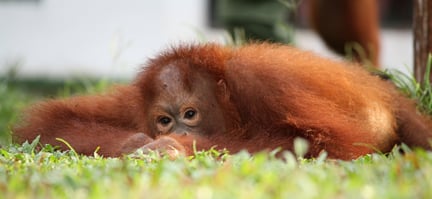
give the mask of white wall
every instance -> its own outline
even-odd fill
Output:
[[[183,41],[199,40],[199,35],[209,34],[206,28],[206,1],[200,0],[183,0],[179,1],[167,0],[150,1],[134,0],[121,1],[113,0],[42,0],[38,3],[0,3],[0,73],[5,73],[11,64],[18,61],[22,62],[18,73],[25,76],[34,75],[50,76],[91,75],[102,75],[130,77],[138,70],[138,65],[144,63],[149,56],[153,56],[162,48]]]

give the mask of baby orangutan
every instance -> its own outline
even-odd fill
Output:
[[[46,101],[34,106],[26,112],[24,119],[15,129],[14,140],[19,143],[34,139],[38,134],[42,144],[58,145],[64,150],[68,149],[58,138],[66,140],[78,153],[90,155],[100,146],[98,153],[105,156],[117,156],[133,152],[139,148],[166,151],[175,151],[189,155],[193,153],[193,144],[199,150],[208,149],[214,146],[218,149],[225,148],[234,153],[244,149],[253,152],[273,149],[280,147],[284,150],[293,150],[293,141],[297,136],[305,139],[311,144],[306,157],[316,157],[321,151],[327,151],[329,157],[349,160],[375,151],[388,152],[395,145],[403,142],[412,147],[432,148],[427,140],[432,138],[431,123],[428,118],[417,113],[415,103],[401,95],[391,83],[370,74],[357,65],[322,58],[312,53],[281,45],[262,43],[248,45],[238,48],[226,47],[215,44],[183,45],[166,51],[156,58],[149,61],[131,85],[118,88],[111,93],[103,95],[74,97],[70,99]]]

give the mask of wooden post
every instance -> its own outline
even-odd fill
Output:
[[[413,0],[414,4],[413,30],[414,32],[414,74],[417,80],[423,82],[424,76],[426,70],[428,55],[430,53],[432,53],[432,0]],[[431,77],[428,78],[431,79]]]

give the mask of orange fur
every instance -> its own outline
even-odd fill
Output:
[[[27,110],[24,120],[14,129],[14,141],[21,143],[28,140],[31,141],[41,134],[40,143],[48,143],[55,146],[60,146],[64,150],[68,149],[66,145],[55,139],[60,138],[68,142],[77,152],[88,155],[92,155],[95,150],[100,147],[99,153],[108,156],[117,156],[134,151],[152,139],[140,132],[145,132],[145,128],[138,132],[140,113],[136,111],[140,109],[136,100],[139,100],[136,87],[130,86],[119,88],[114,92],[109,94],[97,96],[85,96],[75,97],[68,99],[54,100],[50,100],[34,105],[31,109]]]
[[[379,66],[379,52],[380,48],[379,43],[379,25],[378,4],[377,0],[309,0],[309,19],[313,27],[321,36],[327,45],[338,53],[342,54],[346,54],[346,45],[358,44],[362,49],[354,49],[354,58],[360,62],[364,62],[366,58],[375,66]],[[361,56],[361,51],[364,51],[364,56]]]
[[[191,155],[194,141],[198,149],[207,149],[213,146],[235,152],[246,149],[252,152],[280,147],[286,150],[292,150],[294,137],[301,137],[307,139],[311,145],[307,155],[313,158],[325,149],[331,158],[352,159],[372,152],[376,149],[388,153],[396,143],[405,142],[414,147],[431,148],[426,140],[432,137],[430,120],[426,117],[416,113],[415,104],[398,93],[392,84],[368,73],[360,67],[349,63],[329,60],[288,46],[262,43],[237,48],[225,47],[214,44],[194,45],[185,45],[166,51],[148,63],[132,84],[107,95],[72,98],[68,100],[57,100],[45,102],[27,112],[25,121],[15,130],[15,140],[19,142],[32,139],[40,133],[42,143],[60,144],[53,139],[59,136],[70,142],[78,153],[89,154],[99,145],[104,156],[117,156],[142,146],[149,149],[174,147],[180,151]],[[199,114],[197,125],[185,126],[177,117],[183,106],[195,108]],[[173,127],[160,125],[158,119],[161,115],[166,115],[176,122]]]

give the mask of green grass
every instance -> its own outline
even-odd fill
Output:
[[[0,163],[0,199],[5,198],[432,198],[432,153],[421,150],[412,151],[406,147],[396,148],[389,154],[371,154],[352,161],[327,160],[325,154],[314,160],[302,159],[301,154],[305,145],[296,141],[296,155],[285,153],[285,160],[275,158],[273,153],[260,153],[253,156],[245,152],[233,155],[212,150],[204,152],[196,152],[195,157],[184,157],[174,160],[154,154],[135,154],[118,158],[104,158],[97,155],[91,156],[82,156],[69,152],[54,151],[52,146],[46,146],[40,151],[35,150],[37,141],[19,146],[10,144],[10,125],[17,121],[19,112],[28,104],[47,97],[65,97],[78,93],[94,93],[105,89],[109,83],[105,81],[47,82],[38,80],[26,81],[16,81],[2,79],[0,83]],[[393,72],[388,75],[406,94],[419,100],[422,109],[430,114],[432,109],[430,83],[418,83],[412,77]]]
[[[173,160],[155,154],[128,156],[121,158],[108,158],[79,156],[70,152],[53,151],[51,146],[40,152],[34,152],[34,144],[24,144],[23,146],[0,149],[0,191],[3,198],[270,198],[432,198],[432,154],[421,151],[408,151],[403,156],[396,150],[388,156],[372,154],[350,162],[327,160],[323,157],[315,160],[296,158],[290,153],[286,154],[286,162],[267,153],[262,153],[252,156],[245,152],[234,155],[225,155],[212,151],[197,153],[194,158],[186,157]]]
[[[409,97],[417,100],[420,109],[427,114],[432,115],[432,84],[430,79],[431,75],[432,61],[432,55],[429,53],[427,67],[424,76],[424,82],[418,82],[414,76],[405,74],[395,70],[391,71],[386,71],[392,81],[394,82],[397,87]]]

